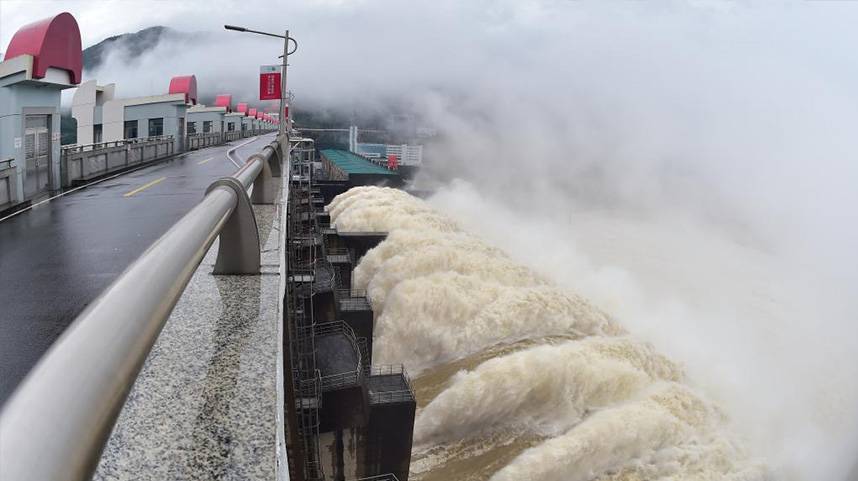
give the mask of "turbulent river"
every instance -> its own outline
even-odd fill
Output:
[[[769,480],[768,468],[750,458],[743,445],[732,436],[725,412],[686,382],[682,366],[656,351],[652,346],[629,336],[621,325],[585,299],[562,288],[469,233],[455,221],[401,190],[359,186],[335,198],[327,208],[340,231],[386,231],[388,238],[366,254],[354,271],[354,287],[367,290],[376,318],[374,363],[405,363],[414,383],[418,403],[411,471],[412,480],[700,480]]]

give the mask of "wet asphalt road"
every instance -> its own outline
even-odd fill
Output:
[[[42,355],[81,311],[105,289],[120,273],[203,197],[206,187],[218,178],[238,170],[226,155],[227,150],[248,140],[242,139],[230,144],[196,151],[78,190],[0,222],[0,407]],[[254,153],[274,137],[269,135],[238,148],[233,156],[241,161]]]

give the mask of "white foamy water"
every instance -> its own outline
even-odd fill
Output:
[[[715,479],[768,480],[767,468],[752,458],[728,427],[729,419],[720,407],[688,385],[682,367],[659,353],[651,345],[632,338],[607,314],[573,292],[565,290],[464,231],[460,225],[410,195],[390,188],[360,187],[340,195],[327,208],[340,231],[385,231],[389,237],[364,257],[355,270],[355,287],[366,288],[376,316],[375,363],[404,363],[415,378],[419,409],[415,426],[412,479],[573,480]]]

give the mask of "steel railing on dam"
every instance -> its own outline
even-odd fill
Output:
[[[39,362],[10,398],[0,415],[0,480],[88,480],[92,476],[116,420],[147,356],[188,283],[216,238],[220,240],[214,274],[260,274],[260,243],[252,203],[273,203],[277,194],[272,172],[279,172],[284,152],[288,155],[288,139],[279,138],[248,159],[238,171],[211,184],[202,200],[152,245],[111,284],[70,326]],[[252,196],[246,192],[252,186]]]

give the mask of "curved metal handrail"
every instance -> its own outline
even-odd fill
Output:
[[[210,186],[204,198],[127,268],[70,326],[44,356],[9,399],[0,416],[0,480],[89,480],[99,461],[101,453],[127,396],[147,356],[189,281],[216,238],[221,239],[214,273],[229,274],[259,273],[259,239],[254,216],[246,190],[252,183],[255,195],[270,180],[269,155],[252,155],[235,175],[218,180]],[[275,150],[269,146],[262,150]]]

